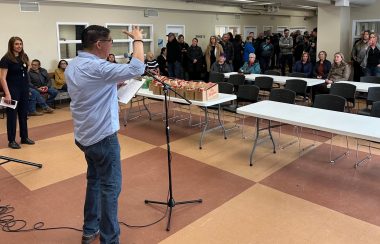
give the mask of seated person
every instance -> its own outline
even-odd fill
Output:
[[[157,58],[157,62],[158,62],[161,75],[166,76],[168,76],[168,70],[167,63],[166,59],[167,51],[166,47],[162,47],[164,48],[161,48],[161,52],[159,56]]]
[[[226,59],[224,55],[222,54],[221,54],[216,62],[214,62],[211,66],[210,72],[225,73],[227,73],[232,72],[231,65],[226,63],[225,61]]]
[[[38,112],[37,113],[36,108],[37,103],[42,109],[44,113],[52,113],[54,110],[47,105],[44,98],[41,96],[40,92],[32,88],[29,88],[29,101],[28,112],[28,116],[39,116],[43,114],[43,113]]]
[[[54,88],[58,90],[67,91],[67,86],[65,80],[64,72],[68,64],[66,60],[60,60],[58,67],[55,71],[54,80],[55,78]]]
[[[293,67],[293,72],[303,73],[307,76],[305,77],[311,77],[313,72],[313,66],[311,62],[310,63],[310,58],[309,53],[305,52],[302,53],[301,60],[300,60],[295,63]]]
[[[313,77],[317,78],[318,79],[326,79],[329,72],[331,68],[331,62],[325,58],[327,58],[327,53],[324,51],[320,51],[318,55],[319,59],[319,60],[316,64],[314,69],[314,73]]]
[[[147,52],[146,57],[145,63],[146,65],[146,70],[148,70],[155,74],[159,75],[160,73],[159,65],[157,61],[154,57],[154,54],[151,52]]]
[[[116,60],[115,55],[113,54],[109,54],[106,60],[112,63],[117,63]]]
[[[316,85],[318,86],[313,86],[312,99],[314,102],[314,98],[316,94],[328,94],[329,90],[328,85],[329,85],[337,81],[348,81],[351,73],[351,69],[349,65],[349,64],[344,61],[344,55],[340,52],[338,52],[334,54],[334,61],[330,70],[329,74],[328,74],[324,84]]]
[[[239,70],[240,73],[249,74],[260,74],[261,72],[260,65],[258,62],[254,62],[256,61],[256,56],[254,53],[250,53],[248,62],[245,62],[244,64]]]
[[[45,101],[51,106],[54,102],[54,100],[58,93],[58,91],[54,88],[48,86],[50,78],[49,79],[48,73],[45,68],[41,68],[41,64],[39,60],[35,59],[34,59],[31,64],[31,68],[28,72],[30,83],[31,88],[35,89],[41,93],[48,93],[48,99]]]

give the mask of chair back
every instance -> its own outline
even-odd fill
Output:
[[[286,80],[285,88],[293,91],[297,93],[295,94],[298,95],[306,97],[307,83],[306,81],[299,79],[288,79],[290,80]]]
[[[215,72],[210,72],[209,77],[209,82],[219,83],[220,82],[224,82],[225,76],[224,78],[224,74]]]
[[[238,102],[248,102],[253,103],[258,101],[259,92],[260,88],[258,86],[254,85],[240,85],[237,94],[237,98]]]
[[[323,109],[335,111],[344,112],[346,101],[346,100],[344,97],[336,95],[330,94],[320,94],[315,96],[313,107]]]
[[[364,76],[360,77],[360,82],[372,83],[376,83],[380,84],[380,77],[374,76]]]
[[[285,103],[294,104],[295,102],[296,93],[294,91],[287,89],[273,89],[270,94],[269,96],[269,100],[272,101],[280,102]]]
[[[380,101],[380,87],[369,87],[368,91],[367,100],[367,105],[371,105],[373,103],[377,101]]]
[[[356,86],[352,84],[344,83],[333,83],[331,86],[330,90],[330,94],[337,95],[345,98],[346,100],[351,102],[354,103],[355,96],[356,90]]]
[[[279,71],[271,70],[267,70],[267,72],[266,70],[264,74],[268,75],[272,75],[281,76],[281,73]]]
[[[234,90],[236,94],[238,90],[240,85],[244,85],[245,81],[245,76],[241,74],[233,74],[235,75],[230,75],[230,76],[227,81],[227,82],[232,84],[234,86]]]
[[[220,82],[219,81],[218,86],[219,93],[232,94],[233,94],[234,90],[234,86],[230,83],[226,82]]]
[[[254,85],[258,86],[261,89],[259,90],[270,91],[272,90],[273,82],[273,78],[271,77],[264,76],[260,76],[255,78]]]
[[[380,101],[377,101],[373,103],[371,111],[370,116],[375,117],[376,117],[380,118]]]
[[[308,76],[304,73],[298,72],[292,72],[294,73],[289,73],[288,76],[291,77],[308,78],[306,77]]]

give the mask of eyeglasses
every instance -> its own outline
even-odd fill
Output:
[[[109,39],[101,39],[97,41],[100,41],[105,42],[109,42],[113,43],[113,39],[111,38]]]

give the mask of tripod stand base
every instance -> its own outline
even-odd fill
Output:
[[[177,205],[189,204],[194,203],[202,203],[202,199],[192,200],[187,201],[175,202],[173,198],[172,198],[167,201],[169,202],[164,202],[148,200],[145,200],[145,204],[154,204],[165,205],[169,207],[169,213],[167,225],[166,231],[170,231],[171,218],[172,214],[172,209]]]
[[[10,162],[14,162],[23,164],[32,166],[40,168],[42,168],[42,164],[35,163],[31,162],[18,159],[2,156],[0,156],[0,160],[1,159],[6,161],[0,163],[0,165],[2,165]]]

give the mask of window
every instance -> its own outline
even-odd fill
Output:
[[[176,37],[181,34],[185,36],[185,26],[183,25],[166,25],[166,34],[173,33],[174,33]]]
[[[133,26],[139,26],[143,31],[144,53],[150,52],[148,51],[154,52],[153,41],[153,25],[147,24],[135,24],[113,23],[106,23],[106,27],[110,29],[112,37],[114,41],[111,51],[118,59],[122,58],[127,57],[132,53],[133,48],[132,46],[133,40],[123,33],[121,32],[124,30],[131,31]]]
[[[218,35],[222,37],[223,35],[224,34],[230,32],[234,35],[239,34],[241,34],[240,26],[236,26],[230,25],[231,26],[225,25],[216,25],[215,28],[215,35],[218,36]]]
[[[288,29],[288,26],[277,26],[277,33],[279,33],[283,34],[285,29]]]
[[[257,32],[257,26],[244,26],[244,37],[243,35],[244,40],[246,39],[250,32],[253,32],[254,34],[254,38],[256,38],[258,33]]]
[[[352,39],[353,42],[351,43],[355,43],[356,40],[360,39],[361,32],[365,30],[369,30],[371,32],[379,33],[380,31],[380,19],[376,19],[374,20],[353,20]]]
[[[63,59],[68,60],[73,58],[77,56],[78,50],[82,50],[81,41],[81,34],[84,29],[88,26],[88,23],[73,23],[57,22],[57,30],[58,50],[58,54],[59,60]]]

